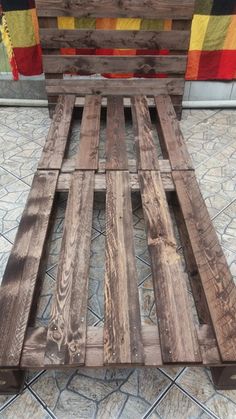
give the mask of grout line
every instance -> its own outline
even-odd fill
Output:
[[[195,172],[200,166],[206,163],[212,158],[216,156],[218,154],[222,152],[222,148],[220,151],[220,149],[216,151],[200,163],[195,166],[194,167]],[[227,147],[231,145],[233,142],[234,144],[235,139],[233,137],[225,147]],[[187,146],[188,148],[188,144],[186,144]]]
[[[166,395],[169,391],[175,384],[173,380],[165,389],[161,392],[156,400],[147,411],[142,418],[143,419],[148,419],[148,418],[153,412],[157,406],[165,397]]]
[[[211,221],[213,221],[223,212],[230,206],[235,202],[236,202],[236,198],[233,199],[233,200],[222,209],[214,216],[211,218]]]
[[[57,419],[57,418],[51,410],[47,405],[38,395],[29,385],[28,389],[31,394],[43,408],[53,419]]]

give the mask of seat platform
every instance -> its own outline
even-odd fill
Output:
[[[158,158],[157,147],[154,140],[148,99],[142,95],[135,95],[128,99],[131,108],[136,159],[128,159],[125,128],[124,98],[120,96],[109,96],[105,99],[98,95],[85,96],[81,123],[79,148],[73,158],[65,158],[68,144],[71,140],[70,131],[76,99],[75,95],[60,95],[51,125],[26,204],[0,289],[0,378],[0,393],[16,392],[19,371],[30,369],[85,367],[106,367],[192,365],[218,367],[212,370],[219,388],[236,388],[235,374],[236,370],[236,288],[198,186],[192,164],[169,95],[161,95],[151,98],[156,110],[158,132],[163,158]],[[106,209],[104,299],[104,323],[93,327],[88,325],[87,308],[94,194],[98,191],[103,193]],[[58,270],[50,319],[47,326],[33,326],[32,318],[40,293],[40,282],[47,258],[47,243],[58,192],[67,192],[68,196]],[[133,230],[131,196],[133,192],[140,193],[144,217],[147,243],[150,257],[157,318],[157,324],[146,324],[141,321]],[[106,108],[106,124],[105,159],[99,159],[101,108]],[[175,217],[185,261],[183,267],[170,209],[170,204]],[[194,299],[194,310],[186,282],[186,276]]]

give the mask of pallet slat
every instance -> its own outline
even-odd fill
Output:
[[[143,5],[139,0],[123,0],[122,3],[117,0],[113,1],[101,0],[100,1],[94,0],[87,2],[87,0],[71,0],[69,4],[63,0],[36,0],[36,4],[38,16],[56,16],[91,17],[127,17],[125,18],[131,17],[151,19],[191,19],[194,9],[194,0],[150,0]]]
[[[123,99],[122,97],[116,97],[112,96],[107,98],[107,118],[106,141],[106,170],[128,170],[128,161],[126,149],[125,136],[125,121]]]
[[[13,248],[9,258],[1,286],[0,295],[0,363],[1,367],[11,367],[18,366],[20,362],[20,358],[34,293],[37,283],[37,279],[40,272],[40,265],[49,223],[50,216],[53,204],[58,175],[58,171],[47,171],[43,172],[37,172],[34,177],[32,185],[25,208],[20,223]]]
[[[175,240],[167,203],[159,172],[150,172],[140,171],[139,174],[142,202],[146,227],[148,246],[150,255],[155,296],[157,308],[157,317],[159,320],[159,328],[163,363],[177,362],[182,363],[196,363],[201,362],[201,359],[197,337],[189,304],[180,257],[177,252],[177,245]]]
[[[171,99],[168,95],[160,95],[155,97],[156,108],[160,122],[161,130],[162,128],[163,137],[170,162],[173,170],[186,170],[193,169],[193,165],[184,140],[176,115]]]
[[[52,123],[50,127],[49,131],[38,166],[38,169],[60,169],[64,155],[67,142],[69,134],[75,101],[75,95],[60,96],[56,107]]]
[[[179,74],[184,74],[185,72],[187,59],[185,55],[160,56],[155,55],[123,56],[109,56],[78,55],[74,56],[64,55],[43,55],[43,64],[44,72],[49,74],[52,73],[92,73],[131,73],[149,75],[156,73]]]
[[[112,171],[106,173],[107,185],[106,208],[106,224],[105,273],[105,314],[104,337],[104,364],[142,364],[144,360],[143,348],[141,334],[141,324],[138,291],[138,285],[133,241],[131,196],[129,186],[129,176],[128,172],[120,171]]]
[[[103,48],[112,49],[121,48],[142,49],[152,49],[163,50],[163,49],[184,51],[188,50],[189,42],[189,31],[182,31],[174,30],[166,32],[167,31],[123,30],[85,30],[87,29],[77,30],[53,29],[40,29],[40,39],[42,47],[47,49],[64,48]]]
[[[58,270],[57,281],[57,287],[52,308],[47,338],[45,361],[45,365],[83,365],[85,361],[87,297],[88,297],[88,277],[90,253],[93,207],[94,185],[94,171],[75,171],[73,177],[68,199]]]
[[[81,125],[80,132],[80,142],[78,151],[77,155],[75,159],[75,169],[82,170],[98,170],[98,149],[99,143],[100,125],[101,103],[101,96],[95,96],[86,96]]]
[[[221,357],[224,362],[229,362],[236,361],[236,331],[235,327],[236,311],[236,288],[228,267],[225,257],[219,243],[216,232],[213,226],[194,174],[182,171],[177,171],[172,174],[176,189],[177,194],[186,225],[191,244],[201,279],[213,325]]]
[[[131,99],[131,104],[133,124],[134,129],[136,149],[137,159],[137,168],[141,170],[159,170],[159,165],[157,153],[155,145],[153,141],[152,129],[152,125],[147,100],[145,96],[136,96]]]

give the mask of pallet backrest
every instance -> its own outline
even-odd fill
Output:
[[[167,93],[181,98],[183,91],[191,24],[195,0],[147,0],[143,2],[139,0],[67,0],[36,0],[37,13],[39,18],[41,44],[43,49],[43,62],[46,79],[61,79],[65,73],[94,74],[112,73],[116,75],[130,73],[138,77],[151,77],[158,73],[162,73],[162,78],[156,79],[154,85],[157,93],[160,85],[160,93]],[[138,18],[145,19],[145,24],[141,30],[129,30],[75,29],[57,29],[57,17],[65,17],[82,18]],[[60,55],[61,48],[86,49],[93,49],[97,52],[101,49],[134,49],[139,50],[139,55],[128,55],[124,56],[116,55],[109,56],[96,54],[92,51],[90,55]],[[169,30],[156,30],[155,20],[170,20]],[[58,94],[60,94],[65,81],[54,85],[54,94],[58,85]],[[157,55],[156,51],[169,50],[167,55]],[[72,93],[66,83],[63,93]],[[53,80],[46,83],[49,87],[49,95]],[[163,78],[167,81],[164,84]]]

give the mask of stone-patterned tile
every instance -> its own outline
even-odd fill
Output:
[[[224,248],[232,252],[236,252],[236,199],[235,201],[214,219],[213,223],[216,230],[220,239],[221,244],[225,247]],[[235,195],[236,197],[236,192]]]
[[[1,166],[9,171],[19,178],[25,177],[32,174],[36,171],[39,159],[41,155],[42,147],[36,143],[32,141],[17,147],[6,152],[0,157],[0,162]]]
[[[25,390],[25,391],[0,413],[2,419],[17,419],[21,418],[28,419],[34,418],[35,419],[49,419],[50,417],[47,412],[37,400],[37,399],[33,397],[29,390]]]
[[[3,156],[10,150],[14,149],[19,146],[21,146],[26,143],[30,141],[30,139],[26,138],[16,131],[7,126],[3,125],[2,119],[1,120],[0,129],[0,157],[2,161],[2,156]],[[1,117],[2,118],[2,113],[0,113],[0,119]]]
[[[231,402],[231,401],[224,397],[219,394],[215,394],[211,399],[206,402],[206,406],[220,418],[225,419],[223,418],[231,419],[235,419],[236,415],[236,404]]]
[[[2,279],[6,266],[10,253],[12,246],[6,239],[1,236],[0,237],[0,285],[2,280]]]
[[[221,210],[235,199],[236,191],[236,148],[231,144],[197,168],[196,173],[199,182],[200,188],[211,216],[213,217],[217,215]]]
[[[153,286],[152,276],[150,275],[142,284],[139,288],[139,296],[141,315],[141,319],[142,323],[147,324],[157,324],[156,308],[155,301]]]
[[[8,184],[14,182],[17,178],[12,174],[0,167],[0,188],[3,187]]]
[[[164,372],[166,374],[172,379],[174,380],[179,374],[183,372],[184,368],[172,366],[167,366],[169,367],[163,367],[159,369]]]
[[[0,189],[0,233],[3,233],[15,227],[19,224],[20,219],[26,202],[29,191],[29,187],[24,183],[18,180],[5,186]]]
[[[199,418],[200,414],[204,412],[200,407],[196,404],[176,386],[173,386],[167,393],[155,410],[155,412],[159,414],[162,419],[168,419],[172,418],[179,419],[195,419]]]
[[[192,127],[203,121],[209,119],[207,118],[213,117],[217,114],[218,110],[214,110],[194,109],[184,109],[182,113],[182,118],[180,122],[181,128],[183,132],[184,133]]]
[[[4,406],[16,397],[13,395],[0,395],[0,418],[1,416],[1,409],[4,409]]]
[[[53,295],[56,288],[56,284],[54,279],[47,274],[46,273],[43,279],[40,295],[37,302],[36,319],[36,326],[45,326],[47,325],[50,318]]]

